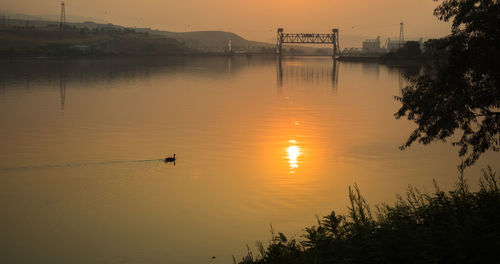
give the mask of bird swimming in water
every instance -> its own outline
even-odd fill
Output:
[[[176,154],[174,153],[173,157],[166,157],[164,160],[165,163],[174,162],[175,164],[176,158]]]

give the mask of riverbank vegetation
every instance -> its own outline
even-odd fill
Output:
[[[461,172],[455,188],[448,192],[441,190],[436,183],[433,193],[426,193],[410,186],[405,196],[398,196],[393,205],[382,204],[373,211],[361,194],[357,185],[349,189],[350,202],[347,215],[339,215],[334,212],[318,220],[317,225],[305,228],[305,233],[299,238],[289,238],[284,234],[271,231],[271,238],[267,245],[257,241],[257,254],[249,250],[247,254],[239,263],[244,264],[277,264],[356,263],[360,264],[369,263],[498,263],[498,250],[500,246],[500,187],[498,175],[490,167],[483,172],[478,191],[471,191],[468,183]]]

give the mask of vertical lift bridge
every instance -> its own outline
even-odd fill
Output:
[[[277,51],[280,56],[282,55],[282,44],[286,43],[303,44],[333,44],[333,58],[335,59],[338,54],[340,54],[339,35],[339,29],[333,29],[331,34],[304,33],[284,33],[282,28],[278,28],[277,37]]]

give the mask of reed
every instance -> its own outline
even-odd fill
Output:
[[[500,248],[500,191],[497,173],[489,167],[483,171],[478,191],[472,192],[461,170],[455,188],[448,192],[443,192],[434,181],[434,190],[430,193],[422,192],[417,188],[410,186],[404,196],[398,196],[393,205],[383,204],[375,207],[374,214],[361,194],[357,185],[349,188],[349,203],[347,215],[338,215],[333,211],[328,215],[318,219],[316,225],[305,228],[304,233],[300,239],[288,238],[282,233],[277,233],[271,228],[271,237],[266,246],[261,242],[257,242],[258,255],[254,254],[249,248],[247,255],[238,263],[243,264],[252,264],[351,263],[499,263],[498,252]]]

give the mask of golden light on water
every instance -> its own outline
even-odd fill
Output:
[[[296,145],[296,140],[289,140],[289,143],[293,145],[291,145],[286,149],[287,151],[288,156],[287,157],[290,169],[290,173],[295,173],[295,168],[296,170],[299,166],[298,161],[299,156],[302,154],[300,147]]]

